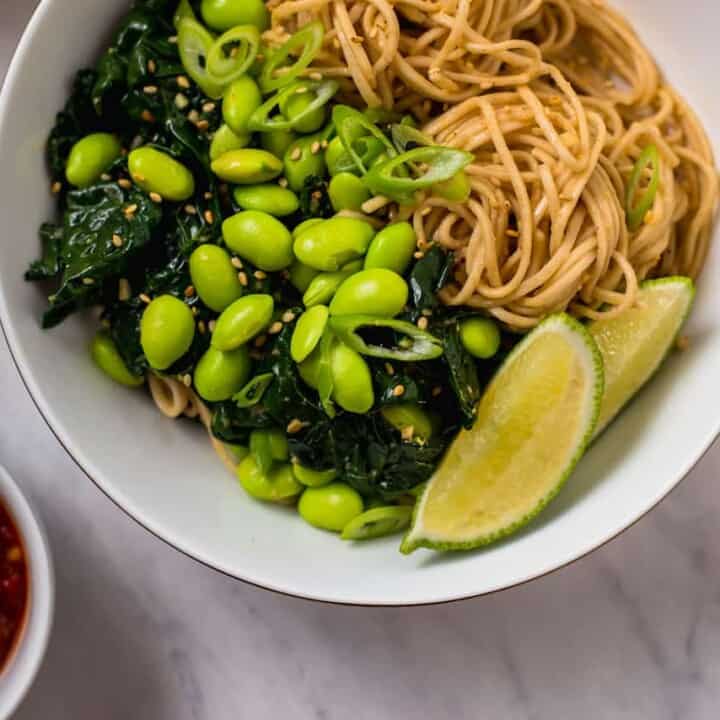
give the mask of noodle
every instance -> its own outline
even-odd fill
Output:
[[[443,303],[483,309],[512,330],[528,331],[550,312],[566,310],[577,316],[591,319],[618,315],[634,303],[639,283],[646,278],[674,274],[698,277],[706,258],[718,196],[718,181],[711,146],[697,117],[662,77],[654,61],[626,20],[600,0],[269,0],[273,23],[264,40],[276,45],[309,21],[319,18],[327,29],[323,46],[308,71],[339,79],[344,102],[413,112],[436,143],[468,150],[476,159],[466,170],[472,189],[469,201],[457,205],[437,197],[418,197],[414,208],[397,207],[381,199],[368,202],[363,211],[412,220],[420,252],[436,242],[454,252],[455,266],[451,280],[441,292]],[[661,176],[653,205],[638,230],[628,231],[624,198],[631,173],[644,148],[653,143],[659,150]]]

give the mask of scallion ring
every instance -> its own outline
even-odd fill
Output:
[[[243,75],[256,59],[260,45],[260,33],[254,25],[241,25],[228,30],[213,43],[207,55],[207,71],[210,78],[220,84],[227,85]]]
[[[307,25],[293,35],[281,46],[271,53],[264,63],[259,80],[259,84],[262,91],[267,93],[285,86],[297,78],[310,64],[321,47],[324,35],[324,26],[319,20]],[[293,64],[289,65],[283,64],[295,53],[302,48],[299,56]]]
[[[263,395],[271,383],[274,377],[273,373],[263,373],[252,378],[239,392],[234,395],[232,399],[239,408],[246,408],[254,406],[261,400]]]
[[[651,144],[644,148],[632,170],[627,189],[626,200],[627,223],[630,231],[634,232],[640,228],[648,212],[653,206],[659,186],[660,178],[660,160],[657,145]],[[645,185],[646,173],[650,171],[649,181]]]
[[[361,173],[367,172],[368,166],[357,151],[356,144],[363,138],[372,137],[380,143],[391,158],[396,154],[395,148],[380,129],[360,112],[346,105],[338,105],[333,108],[332,120],[338,136],[346,150],[350,155]]]
[[[405,124],[393,124],[391,127],[391,134],[393,142],[399,153],[402,153],[414,147],[429,146],[433,144],[433,140],[412,126]]]
[[[222,97],[225,86],[210,77],[207,66],[207,58],[215,40],[213,35],[194,19],[187,17],[183,17],[178,24],[178,47],[181,61],[185,70],[207,96],[213,99],[218,99]]]

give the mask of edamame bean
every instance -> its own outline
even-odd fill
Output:
[[[439,183],[433,186],[434,193],[451,202],[461,203],[467,200],[471,191],[471,186],[468,177],[462,170],[445,182]]]
[[[158,370],[165,370],[188,351],[193,340],[195,331],[194,319],[190,308],[176,297],[166,294],[156,298],[149,303],[142,315],[140,327],[140,340],[143,351],[151,367]]]
[[[371,376],[369,368],[362,356],[341,342],[336,342],[332,348],[330,361],[333,384],[333,397],[340,407],[349,412],[363,414],[369,411],[374,403],[374,394]]]
[[[363,512],[363,500],[358,492],[345,483],[335,482],[325,486],[306,489],[300,498],[298,509],[299,513],[304,520],[315,527],[322,529],[339,532],[352,520]]]
[[[316,348],[310,355],[310,356],[297,366],[301,379],[310,387],[316,390],[318,389],[319,381],[319,364],[321,357],[320,349]]]
[[[194,289],[204,304],[216,312],[221,312],[242,295],[243,289],[229,255],[224,249],[214,244],[206,243],[197,247],[190,257],[189,264],[190,273]]]
[[[263,0],[202,0],[201,7],[202,18],[209,27],[217,31],[225,31],[239,25],[254,25],[262,32],[269,27],[270,16]]]
[[[300,223],[293,229],[292,234],[293,240],[297,238],[299,234],[308,228],[321,222],[323,222],[322,218],[313,217],[303,221]]]
[[[314,94],[310,92],[306,92],[299,94],[291,94],[280,103],[280,110],[287,120],[293,120],[308,108],[315,98]],[[312,133],[318,130],[324,124],[326,116],[326,111],[324,105],[317,108],[306,117],[295,123],[294,129],[301,133]]]
[[[320,137],[313,135],[297,139],[287,149],[284,156],[284,162],[285,174],[289,187],[296,192],[300,192],[304,187],[308,179],[312,177],[323,177],[327,174],[324,155],[320,150]]]
[[[263,294],[250,294],[238,299],[223,311],[217,320],[215,329],[212,334],[211,345],[219,350],[226,351],[232,350],[242,345],[259,333],[271,322],[274,306],[272,295]]]
[[[143,384],[145,378],[132,374],[128,369],[119,353],[115,344],[107,332],[101,331],[96,334],[91,344],[91,356],[98,367],[116,382],[129,387],[136,387]]]
[[[236,187],[234,191],[234,199],[239,206],[246,210],[255,210],[281,217],[294,213],[299,207],[299,200],[296,194],[290,190],[274,184],[262,184]]]
[[[267,473],[270,469],[274,461],[286,461],[289,456],[289,450],[286,436],[284,432],[277,428],[270,429],[259,429],[251,432],[249,446],[257,465],[263,473]]]
[[[330,314],[335,315],[343,315],[360,314],[384,317],[393,317],[402,311],[407,301],[409,292],[407,284],[403,278],[395,272],[381,268],[366,269],[347,278],[338,289],[330,305]]]
[[[317,346],[326,328],[329,312],[327,307],[323,305],[316,305],[301,315],[296,324],[291,340],[291,357],[295,362],[300,363],[308,357]]]
[[[416,235],[412,226],[405,221],[387,226],[378,232],[371,243],[366,256],[364,265],[365,269],[382,268],[394,271],[400,275],[404,274],[412,259],[416,244]]]
[[[226,244],[233,252],[262,270],[272,272],[286,268],[293,262],[292,239],[291,234],[284,224],[269,214],[254,210],[247,210],[234,215],[224,221],[222,227],[222,233]]]
[[[296,478],[303,485],[309,487],[318,487],[326,485],[335,480],[338,474],[336,469],[331,469],[319,471],[308,468],[303,466],[298,463],[293,463],[292,467]]]
[[[270,152],[278,158],[282,158],[287,150],[297,137],[293,131],[289,130],[275,130],[261,133],[261,144],[264,149]]]
[[[274,464],[267,473],[263,473],[252,454],[246,457],[237,467],[237,476],[244,489],[254,498],[267,501],[281,501],[295,496],[302,492],[303,486],[297,481],[289,463]]]
[[[339,164],[340,160],[346,153],[345,147],[339,137],[334,137],[329,143],[325,153],[325,159],[327,168],[330,175],[334,176],[341,171]]]
[[[145,146],[135,149],[128,155],[128,166],[130,174],[136,184],[148,193],[153,192],[158,194],[167,200],[178,202],[184,201],[193,195],[195,188],[195,183],[192,173],[185,166],[170,155],[154,148]]]
[[[362,269],[362,261],[358,260],[345,265],[341,271],[320,273],[315,276],[309,284],[303,296],[303,302],[306,308],[309,308],[319,304],[325,304],[330,302],[340,285],[349,277]]]
[[[356,210],[360,210],[363,203],[371,197],[370,192],[361,179],[349,172],[340,172],[332,177],[328,187],[328,192],[331,203],[335,211],[338,212],[344,209]]]
[[[319,271],[304,264],[297,260],[295,260],[289,269],[289,279],[292,285],[301,293],[305,293],[313,279],[317,276]]]
[[[374,228],[368,223],[354,218],[334,217],[306,228],[296,236],[293,247],[296,257],[302,262],[319,270],[332,272],[340,269],[349,262],[361,257],[365,254],[374,235]]]
[[[210,163],[213,173],[223,180],[238,184],[254,184],[266,182],[275,178],[283,171],[283,164],[281,160],[267,151],[251,148],[245,148],[225,153]]]
[[[381,413],[384,419],[400,432],[406,431],[411,427],[413,431],[411,437],[423,440],[429,440],[433,433],[433,422],[430,416],[421,406],[416,403],[400,403],[385,406],[381,409]]]
[[[250,140],[250,134],[237,135],[227,124],[223,124],[215,133],[211,142],[210,149],[210,158],[212,162],[229,151],[241,149],[247,146]]]
[[[248,124],[250,116],[262,103],[262,97],[256,82],[250,77],[245,75],[232,82],[227,88],[223,96],[222,109],[223,121],[239,136],[249,135]]]
[[[222,352],[211,346],[203,355],[197,363],[194,373],[194,386],[200,396],[206,401],[213,402],[228,400],[243,387],[250,374],[251,364],[247,348],[243,346],[227,352]]]
[[[463,345],[470,354],[479,359],[488,359],[493,357],[499,349],[501,340],[498,326],[492,319],[485,317],[473,317],[460,321],[460,338]]]
[[[95,133],[86,136],[75,143],[71,149],[67,160],[65,172],[67,181],[74,186],[82,188],[90,186],[99,179],[102,174],[121,154],[121,143],[114,135],[107,133]]]

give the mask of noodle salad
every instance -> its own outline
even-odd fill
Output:
[[[711,147],[698,118],[662,75],[628,21],[599,0],[137,0],[94,69],[81,70],[48,138],[47,157],[61,221],[42,226],[43,256],[28,269],[27,280],[54,282],[43,324],[47,329],[87,306],[101,306],[101,327],[91,346],[92,359],[112,379],[129,387],[145,387],[164,416],[201,421],[221,458],[255,500],[295,505],[308,523],[358,541],[411,527],[403,547],[470,548],[498,539],[526,523],[556,493],[596,430],[605,426],[661,363],[689,309],[693,285],[706,259],[718,197],[718,180]],[[635,312],[665,313],[647,346],[624,361],[613,345]],[[531,455],[532,443],[558,448],[537,465],[538,486],[499,498],[515,458]],[[538,406],[521,404],[541,388],[549,393]],[[569,428],[562,442],[536,428]],[[495,470],[479,480],[477,465]]]

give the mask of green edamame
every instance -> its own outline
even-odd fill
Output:
[[[410,524],[413,508],[409,506],[379,506],[370,509],[354,518],[343,528],[341,536],[342,540],[362,540],[373,539],[400,532]]]
[[[253,456],[258,467],[263,473],[267,473],[270,469],[275,461],[286,461],[289,456],[289,451],[287,439],[284,432],[277,428],[271,429],[259,429],[251,432],[250,437],[249,449]]]
[[[186,200],[194,194],[195,184],[192,173],[185,166],[170,155],[154,148],[145,146],[135,149],[128,155],[128,168],[133,181],[148,193],[155,192],[167,200],[178,202]]]
[[[274,184],[261,184],[257,185],[240,186],[235,189],[233,194],[236,202],[242,209],[260,211],[275,216],[282,217],[294,213],[299,207],[299,200],[296,194],[290,190]]]
[[[300,498],[298,509],[299,513],[304,520],[315,527],[331,531],[341,532],[348,523],[363,512],[363,500],[358,492],[345,483],[335,482],[328,485],[306,489]]]
[[[338,212],[344,209],[348,209],[357,211],[361,209],[362,204],[371,197],[370,192],[361,179],[352,173],[346,172],[341,172],[334,175],[331,180],[328,187],[328,194],[334,210]]]
[[[317,390],[319,385],[319,367],[321,356],[320,349],[318,346],[302,363],[298,364],[298,371],[302,380],[310,387]]]
[[[253,455],[249,454],[238,466],[236,472],[239,480],[244,489],[254,498],[261,500],[278,502],[294,497],[303,491],[303,487],[296,479],[289,463],[273,464],[268,472],[262,472]]]
[[[343,269],[335,272],[322,272],[318,274],[312,279],[304,293],[303,298],[303,303],[307,309],[316,305],[329,303],[342,283],[349,277],[362,269],[362,261],[358,260],[347,264]]]
[[[223,222],[222,233],[226,244],[233,252],[262,270],[272,272],[281,270],[290,266],[293,261],[292,236],[284,224],[269,214],[254,210],[246,210],[230,217]]]
[[[116,382],[129,387],[136,387],[143,384],[145,378],[133,374],[129,371],[118,351],[116,346],[109,334],[103,330],[96,334],[91,344],[91,356],[98,367]]]
[[[335,342],[332,349],[330,361],[333,384],[333,397],[340,407],[349,412],[363,414],[369,411],[374,403],[374,394],[370,370],[362,356],[341,342]]]
[[[381,414],[386,421],[396,429],[402,433],[412,427],[412,437],[424,440],[429,440],[433,433],[433,421],[429,414],[417,403],[400,403],[384,406],[381,410]]]
[[[285,170],[285,176],[288,181],[289,187],[296,192],[300,192],[304,187],[308,179],[312,177],[323,177],[327,174],[324,155],[320,150],[320,143],[322,139],[317,134],[297,139],[289,146],[284,155],[283,161]]]
[[[190,309],[184,302],[171,295],[161,295],[150,302],[143,313],[140,326],[140,340],[143,351],[151,367],[158,370],[165,370],[186,353],[193,341],[195,330],[194,318]]]
[[[114,135],[107,133],[94,133],[84,137],[74,144],[68,156],[65,173],[67,181],[73,186],[83,188],[91,185],[98,180],[101,176],[121,153],[121,143]]]
[[[261,144],[263,148],[279,158],[283,157],[290,146],[297,138],[296,134],[291,130],[280,129],[261,133]]]
[[[271,295],[261,294],[251,294],[240,298],[223,311],[217,320],[215,329],[212,334],[211,345],[219,350],[226,351],[232,350],[242,345],[259,333],[270,324],[274,308],[274,302]]]
[[[319,270],[331,272],[339,270],[347,263],[361,257],[365,254],[374,235],[374,228],[368,223],[354,218],[334,217],[306,228],[296,236],[293,247],[296,257],[302,262]]]
[[[313,217],[303,221],[294,228],[292,232],[292,237],[294,241],[298,236],[301,233],[308,228],[321,222],[323,222],[322,218]]]
[[[483,359],[490,359],[498,352],[501,340],[498,326],[492,319],[485,317],[473,317],[460,321],[460,340],[467,351],[476,358]]]
[[[249,135],[248,124],[250,116],[262,103],[262,97],[256,82],[250,77],[245,75],[232,82],[227,88],[223,96],[222,109],[223,121],[239,136]]]
[[[308,357],[318,345],[327,325],[329,313],[327,306],[321,305],[315,305],[301,315],[296,324],[291,340],[291,357],[295,362],[300,363]]]
[[[407,283],[398,273],[382,268],[366,269],[347,278],[338,289],[330,305],[330,314],[335,315],[351,315],[361,313],[365,315],[370,315],[384,317],[393,317],[402,311],[407,301],[409,291]]]
[[[192,281],[195,291],[205,305],[216,312],[221,312],[242,295],[243,289],[238,278],[236,269],[232,265],[230,255],[222,248],[213,244],[207,243],[198,246],[192,254],[189,261],[189,268]]]
[[[411,261],[416,247],[416,235],[412,226],[405,221],[387,226],[378,232],[371,243],[366,256],[364,265],[364,269],[384,268],[403,275]]]
[[[266,182],[280,175],[283,170],[283,164],[281,160],[267,151],[251,148],[244,148],[227,152],[211,162],[211,168],[213,173],[223,180],[237,184],[254,184]]]
[[[225,31],[239,25],[253,25],[261,31],[267,30],[270,23],[270,16],[263,0],[202,0],[201,7],[201,14],[204,21],[211,29],[218,31]]]
[[[203,355],[196,365],[193,379],[195,388],[200,396],[205,400],[211,402],[218,402],[227,400],[242,388],[250,375],[251,363],[247,349],[243,346],[227,352],[222,352],[211,346]]]
[[[343,156],[349,155],[345,149],[344,145],[339,137],[334,137],[329,143],[325,153],[325,160],[328,171],[331,176],[338,174],[341,170],[340,161]]]
[[[289,269],[289,279],[292,285],[301,293],[305,293],[313,279],[317,276],[319,271],[304,264],[297,260],[295,260]]]
[[[314,101],[314,94],[309,92],[305,92],[300,94],[294,94],[290,95],[280,103],[280,110],[287,120],[292,121],[308,109],[308,106]],[[300,133],[312,133],[321,128],[325,121],[326,117],[326,111],[324,106],[321,106],[309,113],[305,118],[297,121],[293,127]]]
[[[318,487],[326,485],[335,480],[338,474],[337,469],[331,469],[318,471],[303,466],[298,463],[293,463],[292,467],[296,479],[303,485],[307,487]]]
[[[249,144],[250,138],[250,134],[236,134],[227,124],[223,124],[214,134],[210,146],[210,158],[212,162],[228,152],[244,148]]]

